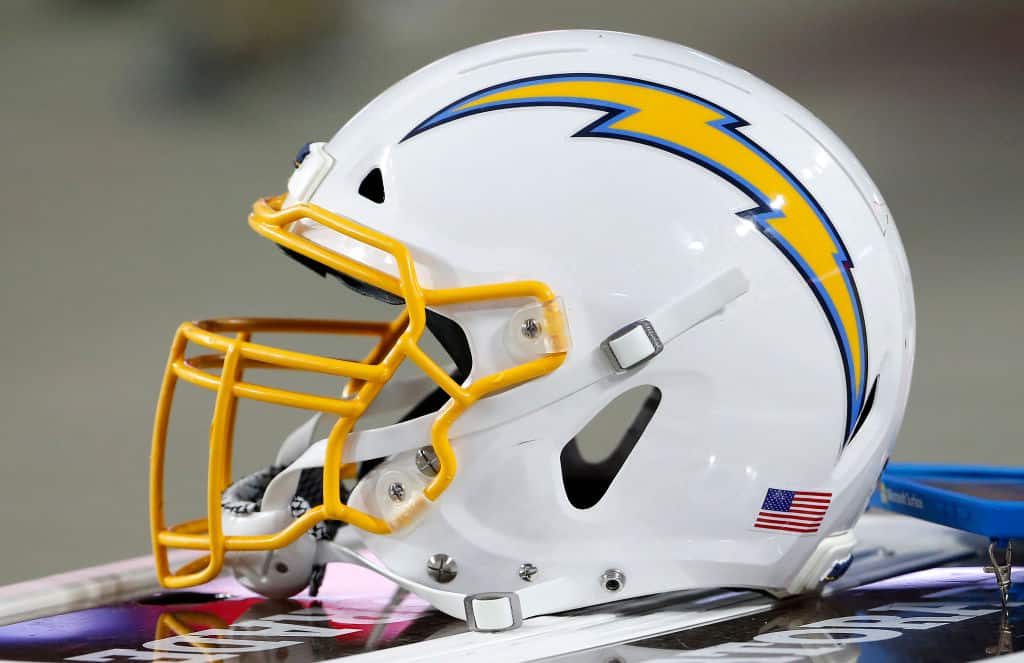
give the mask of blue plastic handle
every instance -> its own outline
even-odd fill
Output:
[[[1001,541],[1024,537],[1024,469],[975,466],[921,464],[889,464],[880,478],[878,487],[869,504],[873,507],[885,509],[919,518]],[[1022,500],[1005,500],[991,499],[966,492],[997,492],[1012,487],[1021,493]],[[960,489],[935,484],[957,484]]]

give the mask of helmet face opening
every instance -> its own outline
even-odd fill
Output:
[[[180,325],[172,345],[156,413],[151,460],[151,528],[159,578],[168,587],[181,587],[208,581],[221,571],[226,551],[271,550],[287,546],[323,521],[340,521],[377,534],[389,533],[398,525],[346,505],[340,478],[354,475],[355,468],[342,464],[342,448],[347,435],[407,357],[437,385],[439,392],[414,408],[424,410],[443,401],[431,431],[431,440],[439,469],[417,503],[426,506],[445,491],[456,475],[456,460],[447,434],[452,422],[480,398],[553,372],[564,361],[568,336],[563,315],[553,291],[540,282],[526,281],[448,289],[425,289],[418,282],[412,257],[404,244],[309,203],[283,207],[284,196],[256,202],[249,223],[259,233],[272,239],[307,266],[323,265],[322,272],[339,275],[346,284],[365,294],[383,293],[405,306],[391,323],[336,320],[306,320],[261,318],[210,320]],[[308,509],[281,529],[256,535],[229,535],[224,532],[221,509],[224,492],[232,483],[231,457],[238,399],[247,399],[337,415],[338,419],[327,438],[322,477],[322,503]],[[557,350],[463,386],[472,363],[466,336],[454,322],[426,307],[485,301],[518,300],[535,299],[545,312],[545,327]],[[174,391],[180,379],[217,393],[211,426],[206,518],[168,527],[163,514],[163,481],[166,438]],[[377,337],[375,348],[360,362],[286,350],[254,342],[253,335],[266,332],[355,335]],[[399,277],[386,274],[313,243],[288,229],[299,219],[309,219],[396,257]],[[327,397],[270,387],[245,380],[246,370],[255,368],[303,371],[339,377],[347,380],[338,397]],[[418,343],[429,324],[457,364],[452,376],[429,357]],[[168,547],[210,551],[208,556],[172,573],[167,560]],[[213,354],[186,356],[189,343],[213,350]],[[220,369],[218,374],[203,369]]]

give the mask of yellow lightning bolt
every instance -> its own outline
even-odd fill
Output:
[[[408,137],[460,117],[503,108],[547,105],[584,107],[607,111],[605,116],[579,132],[577,136],[606,136],[645,143],[683,156],[726,178],[754,199],[755,208],[746,213],[789,258],[810,284],[833,328],[845,366],[848,395],[847,440],[851,434],[863,401],[866,355],[862,315],[850,269],[851,261],[827,218],[806,189],[773,158],[736,130],[745,124],[735,116],[709,102],[671,88],[632,79],[598,75],[555,75],[497,86],[451,105],[417,127]]]

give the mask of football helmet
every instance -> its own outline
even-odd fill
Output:
[[[400,310],[392,322],[230,318],[183,324],[174,338],[156,414],[151,471],[152,536],[159,579],[170,588],[203,583],[228,566],[245,585],[273,598],[317,588],[327,562],[351,562],[376,570],[479,631],[510,629],[527,617],[671,590],[724,586],[761,588],[780,594],[808,591],[844,570],[853,545],[852,527],[867,503],[902,422],[911,379],[916,324],[910,274],[899,235],[880,193],[853,154],[810,112],[751,74],[700,52],[668,42],[620,33],[574,30],[516,36],[461,51],[414,73],[377,97],[329,140],[301,149],[284,195],[256,201],[248,224],[301,263]],[[169,527],[163,513],[165,440],[175,385],[183,380],[214,392],[205,517]],[[239,398],[310,410],[314,417],[287,438],[272,466],[236,481],[231,472],[232,439]],[[362,362],[282,349],[252,340],[265,332],[370,336],[378,342]],[[586,457],[575,438],[610,404],[638,388],[645,396],[637,407],[614,406],[625,431],[605,459]],[[339,377],[337,396],[317,396],[248,380],[250,372],[266,367]],[[361,415],[384,404],[405,414],[391,425],[353,429]],[[179,570],[170,570],[167,551],[178,547],[207,553]],[[437,362],[422,347],[423,334],[434,334],[451,359]],[[324,440],[314,433],[321,414],[334,420]],[[403,362],[418,368],[418,378],[394,377]],[[190,343],[208,352],[189,356]]]

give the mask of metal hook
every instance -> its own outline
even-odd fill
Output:
[[[1012,545],[1010,541],[1007,541],[1003,555],[1004,559],[1001,565],[997,559],[997,554],[998,541],[993,540],[988,547],[988,554],[992,565],[984,567],[984,571],[995,575],[1000,592],[1000,597],[1004,611],[1006,610],[1008,601],[1011,582],[1012,556]]]

